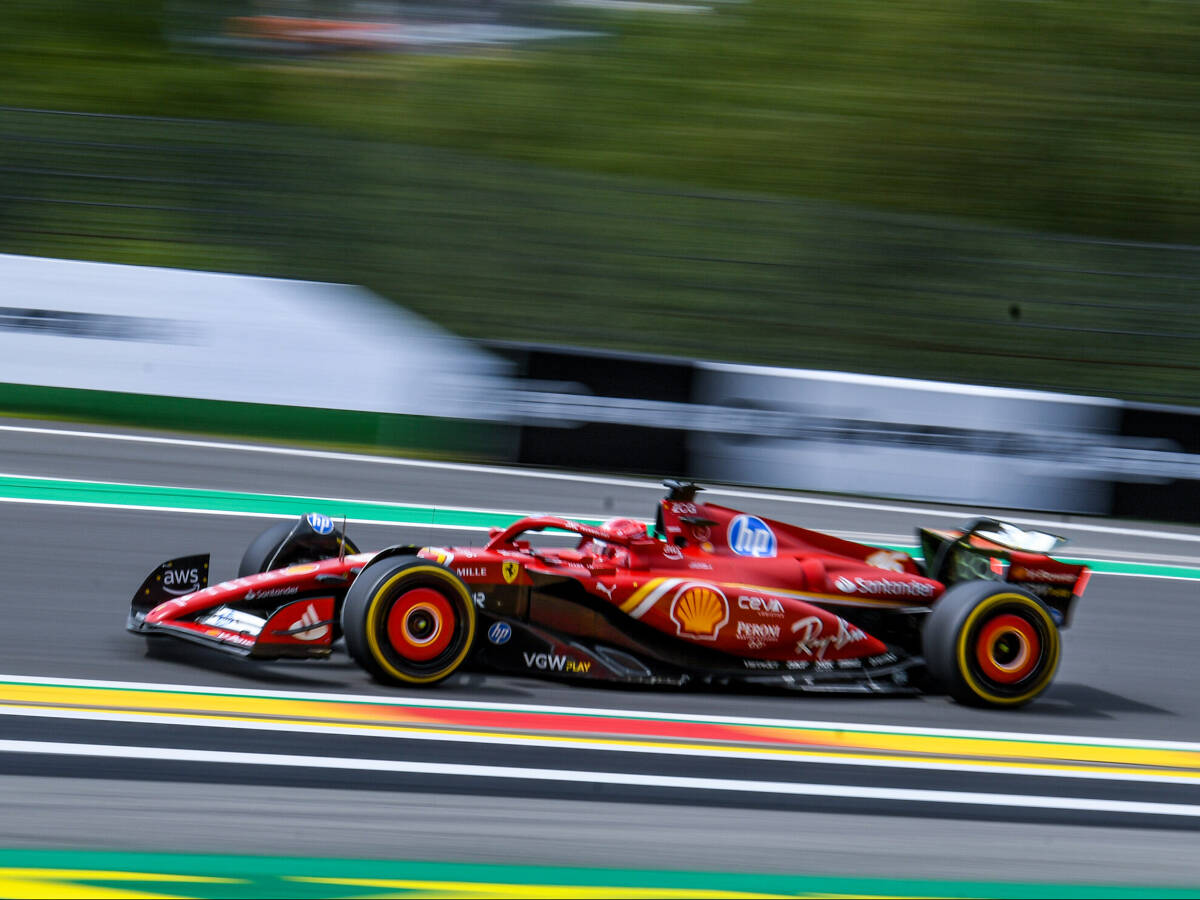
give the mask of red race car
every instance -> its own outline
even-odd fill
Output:
[[[254,659],[326,657],[340,637],[352,657],[377,679],[403,685],[442,681],[465,664],[568,679],[654,684],[760,685],[809,691],[905,693],[939,687],[963,703],[1011,708],[1026,703],[1048,688],[1060,660],[1061,630],[1088,581],[1087,567],[1060,562],[1045,555],[1063,540],[991,519],[979,519],[957,531],[918,530],[924,561],[895,550],[870,546],[697,500],[696,484],[669,481],[652,530],[638,520],[617,519],[595,526],[551,516],[526,517],[492,533],[485,547],[394,547],[362,554],[325,514],[313,513],[268,529],[246,550],[237,579],[208,587],[208,555],[169,560],[149,575],[133,600],[127,627],[138,634],[172,636]]]

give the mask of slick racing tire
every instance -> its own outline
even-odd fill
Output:
[[[466,661],[474,645],[476,630],[476,611],[466,585],[451,570],[427,560],[407,556],[386,558],[368,565],[352,584],[343,603],[341,622],[347,649],[353,658],[378,681],[405,684],[431,684],[449,677]]]
[[[924,627],[922,641],[929,675],[957,701],[967,705],[1011,708],[1025,705],[1043,692],[1050,684],[1061,658],[1061,635],[1050,613],[1036,597],[1009,584],[985,581],[955,584],[937,601]]]
[[[306,515],[297,520],[280,522],[261,532],[250,544],[244,554],[238,570],[238,578],[274,569],[330,558],[338,555],[341,549],[339,543],[340,536],[337,532],[320,534],[313,530]],[[349,538],[345,538],[345,554],[356,554],[359,550]]]

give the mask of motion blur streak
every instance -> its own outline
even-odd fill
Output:
[[[968,771],[1137,781],[1192,782],[1200,777],[1200,745],[1180,742],[1116,741],[1084,736],[1068,740],[1041,735],[888,728],[878,726],[709,717],[651,716],[623,710],[597,710],[494,704],[400,702],[388,697],[354,698],[274,692],[223,692],[208,688],[116,682],[102,683],[0,676],[0,715],[284,731],[516,746],[544,747],[819,763]]]
[[[0,80],[9,107],[0,112],[0,245],[13,252],[361,283],[469,337],[542,340],[781,364],[1075,390],[1168,402],[1193,402],[1200,314],[1190,301],[1200,269],[1197,233],[1195,111],[1197,21],[1188,4],[1112,0],[1101,10],[1071,2],[899,5],[885,0],[835,4],[806,0],[570,4],[539,0],[253,2],[249,0],[21,0],[5,4],[7,44]]]
[[[195,763],[200,764],[284,767],[348,770],[484,779],[566,782],[576,785],[611,785],[658,788],[696,792],[736,792],[885,801],[897,803],[930,803],[1134,815],[1200,818],[1200,805],[1010,794],[778,782],[739,778],[723,779],[507,766],[450,764],[394,760],[167,748],[143,746],[113,746],[79,743],[0,740],[0,753]]]
[[[1162,662],[1191,659],[1196,607],[1189,581],[1095,578],[1067,636],[1060,677],[1041,701],[1011,715],[990,715],[933,696],[893,701],[710,691],[618,691],[470,671],[440,688],[385,693],[341,655],[323,664],[244,664],[146,646],[119,630],[138,578],[165,555],[207,547],[217,571],[233,571],[261,521],[150,510],[15,505],[22,539],[0,545],[0,567],[8,572],[9,626],[0,637],[6,673],[16,689],[98,690],[150,706],[116,722],[59,694],[0,715],[0,736],[14,747],[45,746],[50,724],[55,744],[117,748],[105,756],[6,752],[2,790],[13,813],[6,846],[218,852],[394,857],[401,846],[415,858],[612,866],[615,855],[630,865],[751,872],[814,872],[1013,879],[1013,859],[1028,859],[1032,840],[1057,850],[1027,862],[1020,879],[1191,885],[1196,875],[1189,842],[1196,816],[1064,808],[1110,803],[1192,806],[1196,788],[1187,778],[1116,780],[1071,770],[1073,755],[1081,769],[1183,751],[1200,739],[1195,693]],[[506,476],[492,471],[376,465],[366,461],[230,451],[216,446],[83,439],[54,432],[5,432],[2,468],[59,480],[144,481],[207,490],[294,492],[301,483],[316,496],[398,497],[475,509],[568,509],[592,518],[644,513],[654,497],[646,486]],[[703,727],[741,723],[768,731],[797,723],[822,732],[811,760],[597,749],[623,735],[576,739],[575,745],[472,743],[446,725],[458,715],[515,713],[628,719],[640,735],[658,722]],[[171,711],[183,703],[192,713],[213,693],[237,703],[303,701],[412,707],[429,739],[389,739],[363,732],[261,728],[227,709],[203,727],[181,728]],[[766,515],[849,532],[905,532],[921,520],[918,506],[895,512],[858,504],[800,506],[765,493],[753,506]],[[404,762],[415,772],[135,758],[124,751],[142,746],[185,757],[191,752]],[[1178,552],[1180,528],[1156,537],[1088,532],[1095,555],[1128,553],[1155,560]],[[430,771],[430,765],[637,776],[638,784],[480,777]],[[861,797],[681,789],[662,778],[847,788]],[[351,532],[364,547],[429,542],[433,534],[422,525],[361,524]],[[949,753],[959,741],[979,754],[975,765],[913,756],[907,766],[879,765],[868,757],[898,757],[900,746]],[[914,800],[932,795],[1050,798],[1051,806],[1031,807]],[[1059,758],[1053,773],[1032,758],[992,760],[998,747]],[[470,543],[472,533],[438,532],[437,543]],[[183,696],[137,698],[157,685]],[[730,832],[712,844],[714,821]],[[476,735],[500,732],[472,721]],[[1071,520],[1054,529],[1074,536]]]

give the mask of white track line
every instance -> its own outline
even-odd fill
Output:
[[[0,497],[0,503],[58,506],[107,510],[187,514],[246,518],[292,520],[297,515],[262,512],[237,511],[197,508],[149,506],[132,504],[118,504],[94,502],[15,498]],[[471,526],[433,523],[392,521],[347,517],[346,522],[350,524],[373,526],[406,527],[417,529],[431,529],[461,532],[489,532],[492,526]],[[342,517],[338,516],[337,521],[341,521]]]
[[[225,730],[268,731],[328,736],[332,734],[423,742],[470,744],[538,749],[559,749],[690,757],[822,765],[1023,776],[1198,786],[1200,781],[1183,771],[1178,774],[1052,768],[1069,762],[1050,761],[1043,766],[1013,764],[1006,766],[973,761],[947,762],[934,759],[910,759],[861,757],[782,746],[774,750],[728,749],[716,744],[700,746],[678,746],[674,743],[704,744],[704,738],[643,737],[645,744],[617,743],[628,739],[617,735],[606,740],[562,737],[557,735],[495,734],[460,733],[417,729],[436,729],[436,723],[389,727],[337,723],[323,724],[271,721],[241,721],[225,718],[199,718],[194,711],[175,715],[63,709],[0,704],[0,716],[110,722],[114,723],[215,728]],[[861,750],[862,754],[885,754],[886,750]]]
[[[362,454],[194,439],[24,426],[0,425],[0,431],[41,435],[267,454],[316,459],[452,471],[625,487],[661,491],[659,482],[473,464],[441,462]],[[838,500],[714,487],[707,490],[711,495],[807,505],[901,513],[917,516],[935,516],[961,520],[966,515],[963,511],[845,500]],[[1200,534],[1194,534],[1047,519],[1006,516],[1007,520],[1017,524],[1059,528],[1066,527],[1079,531],[1195,542],[1200,543]]]
[[[442,462],[386,456],[245,443],[240,443],[143,435],[4,425],[0,425],[0,431],[89,439],[276,455],[347,462],[358,462],[384,465],[536,478],[546,480],[560,480],[659,490],[662,486],[656,482],[596,476],[586,476],[476,464]]]
[[[179,762],[214,765],[263,766],[473,778],[552,782],[585,785],[601,784],[697,791],[745,793],[888,801],[903,803],[929,803],[1200,818],[1199,805],[1083,798],[780,782],[768,781],[605,772],[355,758],[333,758],[284,754],[10,740],[0,740],[0,752],[89,758]]]
[[[283,520],[296,518],[294,514],[262,511],[242,511],[189,507],[162,506],[75,500],[56,500],[36,498],[17,498],[0,496],[0,503],[52,506],[109,510]],[[409,506],[453,513],[459,512],[506,516],[517,519],[528,513],[512,510],[457,507],[419,507],[415,504],[394,504],[382,501],[324,497],[303,497],[299,495],[270,495],[289,500],[303,500],[335,507],[339,504],[349,503],[386,509],[396,506]],[[489,533],[493,526],[474,526],[443,523],[345,517],[347,524],[420,529],[440,531]],[[1093,576],[1102,575],[1188,581],[1195,581],[1194,577],[1142,572],[1093,572]],[[1148,565],[1172,565],[1196,567],[1200,560],[1188,557],[1168,557],[1168,562],[1144,563]],[[114,487],[150,488],[159,487],[153,485],[98,481],[89,483]],[[883,543],[907,545],[907,538],[895,535],[876,535]],[[1128,562],[1137,565],[1138,561],[1125,559],[1070,557],[1089,562]],[[0,473],[4,477],[16,477],[57,482],[70,480]],[[575,520],[593,518],[592,514],[555,513],[565,518]],[[847,533],[830,530],[831,534],[849,537]],[[1147,559],[1155,559],[1154,554],[1136,554]],[[334,515],[335,520],[342,520],[342,516]],[[226,492],[240,495],[246,492]],[[1188,559],[1181,563],[1177,559]]]
[[[6,472],[0,472],[0,477],[55,484],[69,484],[97,485],[117,490],[126,489],[190,493],[210,493],[272,501],[277,499],[332,504],[352,504],[392,511],[398,507],[437,512],[482,514],[518,518],[532,514],[527,510],[453,506],[435,506],[424,503],[281,493],[263,493],[250,491],[154,484],[143,482],[123,482],[94,479],[80,479]],[[166,506],[149,506],[99,503],[92,501],[66,501],[29,498],[12,498],[0,496],[0,502],[22,502],[64,505],[91,505],[118,508],[171,510],[178,508]],[[535,515],[547,514],[575,520],[603,518],[593,513],[546,512],[538,511]],[[291,515],[269,513],[247,512],[244,514],[295,518]],[[187,511],[212,511],[189,507]],[[653,519],[644,519],[648,525]]]
[[[541,705],[404,696],[400,694],[380,695],[345,694],[326,692],[304,692],[261,689],[0,674],[0,683],[161,692],[291,700],[308,700],[388,706],[563,714],[596,717],[613,717],[667,721],[846,731],[908,735],[1050,743],[1055,744],[1138,748],[1200,752],[1200,743],[1143,739],[1124,739],[1089,736],[883,725],[847,722],[664,712],[608,708]]]

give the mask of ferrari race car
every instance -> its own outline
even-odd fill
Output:
[[[1024,705],[1048,688],[1059,662],[1062,629],[1090,577],[1087,568],[1046,556],[1063,539],[984,517],[954,531],[918,529],[923,559],[699,501],[695,484],[669,481],[652,529],[634,519],[613,519],[598,527],[553,516],[528,517],[491,532],[485,547],[390,547],[374,553],[362,553],[326,514],[312,513],[267,529],[248,547],[236,579],[208,587],[208,554],[166,561],[146,578],[133,600],[127,628],[149,636],[167,635],[254,659],[327,658],[340,638],[351,656],[377,680],[399,684],[432,684],[467,665],[567,679],[650,684],[760,685],[811,691],[902,693],[941,688],[962,703],[1001,707]]]

